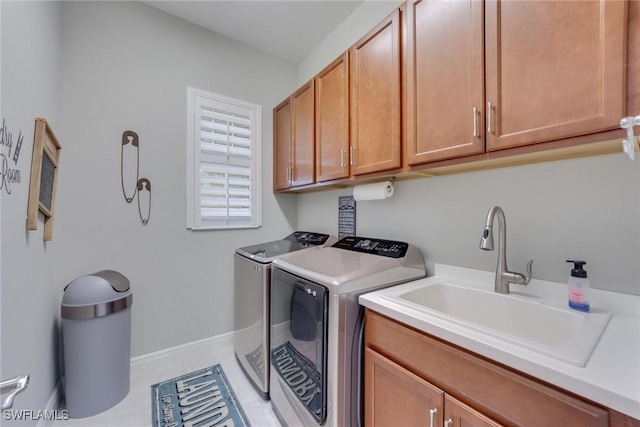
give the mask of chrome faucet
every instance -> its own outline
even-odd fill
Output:
[[[527,276],[520,273],[512,272],[508,270],[506,256],[506,220],[503,210],[498,206],[494,206],[488,211],[486,223],[480,243],[480,249],[486,250],[490,251],[494,249],[493,232],[493,223],[496,216],[498,217],[499,229],[498,259],[496,268],[495,287],[495,292],[503,294],[509,294],[509,284],[513,283],[527,286],[532,278],[532,266],[533,260],[530,260],[527,265]]]

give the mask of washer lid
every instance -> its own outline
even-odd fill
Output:
[[[313,247],[319,247],[326,244],[332,244],[336,239],[330,235],[310,232],[297,231],[282,239],[249,246],[236,249],[237,253],[260,263],[269,263],[274,259],[285,254]]]
[[[421,253],[415,246],[405,243],[355,237],[348,243],[344,239],[330,247],[321,248],[315,251],[304,251],[273,261],[274,266],[327,287],[331,293],[343,294],[370,289],[386,285],[397,284],[426,276],[425,264]],[[400,248],[401,255],[397,255],[398,251],[394,248]],[[372,242],[379,242],[375,246]]]

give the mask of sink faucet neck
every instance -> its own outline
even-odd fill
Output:
[[[507,266],[506,251],[506,219],[503,210],[498,206],[494,206],[488,212],[485,226],[480,244],[481,249],[490,251],[494,249],[493,230],[494,218],[498,217],[498,231],[499,235],[498,250],[498,257],[496,269],[495,288],[495,292],[505,294],[509,294],[509,284],[514,283],[527,286],[530,281],[532,274],[532,260],[527,263],[527,276],[519,273],[509,271]]]

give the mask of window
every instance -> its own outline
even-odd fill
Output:
[[[252,228],[261,226],[261,181],[260,174],[261,106],[189,87],[187,91],[188,99],[188,136],[187,153],[188,229],[200,229]]]

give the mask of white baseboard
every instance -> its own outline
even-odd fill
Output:
[[[160,366],[189,359],[207,355],[213,352],[233,347],[234,336],[235,332],[230,332],[224,334],[188,343],[135,357],[131,358],[131,367],[138,366],[143,364],[149,367]]]
[[[60,409],[63,396],[63,380],[64,379],[60,378],[55,386],[53,391],[44,409],[44,413],[52,414]],[[54,420],[48,420],[40,419],[37,424],[37,427],[49,427],[53,425]]]

